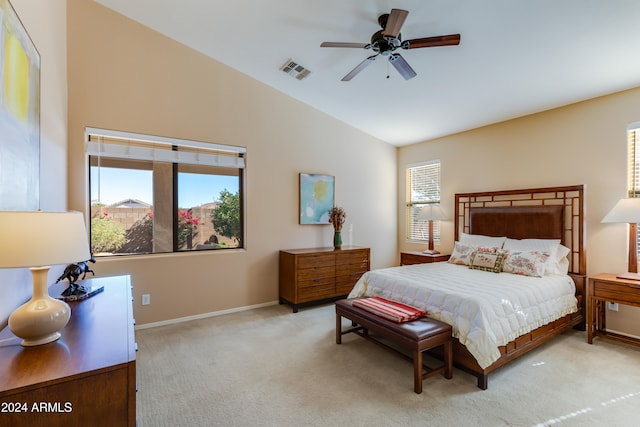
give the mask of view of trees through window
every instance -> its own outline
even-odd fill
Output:
[[[243,246],[241,188],[241,169],[176,164],[150,161],[90,157],[91,237],[91,248],[96,256],[156,253],[194,250],[239,248]]]

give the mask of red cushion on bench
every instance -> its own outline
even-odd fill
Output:
[[[388,320],[400,323],[415,320],[426,315],[427,311],[395,301],[386,299],[381,297],[369,297],[354,300],[352,305],[360,308],[375,314]]]

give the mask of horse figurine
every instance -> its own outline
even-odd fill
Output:
[[[89,260],[67,265],[61,276],[57,279],[56,283],[57,283],[64,279],[67,279],[69,283],[69,287],[61,294],[64,296],[68,296],[77,294],[83,292],[79,290],[79,285],[76,283],[81,275],[82,275],[81,281],[85,278],[87,273],[91,273],[95,275],[94,271],[90,269],[89,262],[94,263],[96,262],[94,255],[92,254]]]

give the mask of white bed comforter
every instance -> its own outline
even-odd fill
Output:
[[[551,275],[539,278],[506,273],[496,273],[470,269],[464,266],[440,262],[374,270],[365,273],[355,285],[348,297],[379,296],[405,303],[428,311],[430,317],[452,325],[453,335],[465,346],[476,359],[481,368],[486,368],[500,357],[499,347],[534,329],[578,310],[574,283],[569,276]]]

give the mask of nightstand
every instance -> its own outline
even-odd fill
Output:
[[[615,274],[602,273],[589,278],[588,286],[587,315],[587,323],[588,343],[592,343],[594,337],[599,336],[638,346],[640,346],[640,339],[638,339],[615,333],[606,331],[606,303],[611,302],[625,305],[640,306],[640,281],[621,279],[617,278]]]
[[[401,252],[401,256],[400,265],[407,265],[438,262],[447,261],[451,255],[445,254],[426,254],[422,252],[412,251],[407,252]]]

